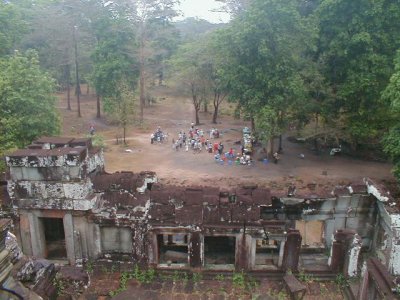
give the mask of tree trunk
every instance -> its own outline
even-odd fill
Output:
[[[124,145],[126,145],[126,125],[124,125],[123,128],[123,137]]]
[[[80,102],[80,94],[81,92],[80,87],[79,72],[78,57],[78,53],[76,37],[75,34],[76,29],[75,25],[73,29],[73,33],[74,51],[75,59],[76,77],[76,89],[75,89],[77,100],[78,113],[78,117],[81,117]]]
[[[96,117],[99,118],[101,117],[100,106],[100,95],[97,94],[97,113]]]
[[[88,83],[87,82],[86,88],[87,86],[86,94],[89,95],[90,89],[90,87]]]
[[[67,92],[67,109],[70,110],[71,110],[71,106],[70,91],[70,66],[68,63],[66,66],[65,72]]]
[[[280,134],[279,137],[279,142],[278,153],[283,153],[282,140],[282,134]]]
[[[139,102],[140,100],[140,123],[143,124],[144,118],[145,95],[145,69],[144,71],[145,65],[145,56],[144,52],[145,42],[145,36],[143,24],[141,24],[140,43],[140,55],[139,59],[140,63],[140,77],[139,81],[140,97]]]
[[[214,110],[212,122],[213,124],[217,124],[218,110],[219,109],[218,105],[214,105]]]
[[[200,125],[199,116],[199,109],[197,108],[195,108],[195,119],[196,123],[194,124],[199,125]]]
[[[208,111],[208,101],[204,101],[203,108],[204,106],[204,112],[207,113]]]
[[[158,85],[161,86],[163,85],[163,78],[164,78],[163,74],[163,70],[160,70],[159,76],[158,79]]]
[[[71,106],[70,91],[70,83],[68,79],[67,86],[67,109],[70,110],[71,110]]]
[[[279,136],[279,140],[278,153],[283,153],[282,136],[282,132]],[[283,113],[281,110],[279,113],[279,126],[282,131],[283,125]]]
[[[255,132],[255,128],[256,129],[254,116],[251,116],[251,128],[252,132]]]
[[[274,150],[274,137],[271,137],[269,141],[269,150],[270,148],[268,155],[269,158],[273,158]]]

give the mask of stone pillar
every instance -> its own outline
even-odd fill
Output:
[[[346,274],[350,277],[356,277],[358,274],[358,260],[360,252],[362,245],[362,241],[361,237],[357,234],[355,234],[351,243],[349,247],[348,254],[348,259],[346,259]]]
[[[20,233],[19,233],[21,241],[22,249],[23,253],[28,256],[33,256],[31,239],[30,228],[30,224],[28,214],[24,213],[23,213],[19,215],[20,221]]]
[[[393,214],[391,215],[390,216],[391,222],[390,227],[391,225],[391,247],[390,252],[388,269],[391,274],[396,276],[400,275],[400,215],[398,214]]]
[[[252,259],[251,255],[252,243],[252,238],[251,236],[246,234],[247,233],[240,233],[236,238],[236,253],[235,266],[238,271],[244,270],[246,271],[250,269]]]
[[[358,259],[362,244],[362,240],[355,230],[349,229],[340,229],[335,232],[332,245],[330,259],[329,257],[328,264],[333,272],[343,272],[346,276],[351,277],[357,276]]]
[[[137,263],[141,266],[145,266],[149,263],[149,259],[152,255],[153,263],[158,263],[158,256],[159,252],[157,242],[157,234],[153,232],[147,232],[147,228],[145,224],[136,223],[134,228],[132,231],[133,248],[132,257],[135,263]]]
[[[75,253],[74,253],[76,265],[78,266],[82,266],[83,262],[83,256],[82,245],[82,241],[81,237],[80,232],[75,230],[74,233],[74,246]]]
[[[44,229],[43,225],[39,219],[35,214],[31,212],[32,213],[28,213],[29,224],[30,228],[30,232],[32,251],[32,255],[39,258],[43,258],[46,257],[46,243],[45,238]]]
[[[199,232],[194,232],[190,234],[189,247],[188,248],[189,254],[189,264],[191,268],[201,268],[202,264],[202,257],[201,248],[202,250],[201,241],[201,237]]]
[[[101,253],[102,249],[101,248],[101,236],[100,227],[98,224],[94,223],[90,223],[88,224],[88,228],[89,236],[88,234],[87,239],[88,247],[87,245],[88,254],[88,258],[93,259],[95,259],[99,257]]]
[[[284,252],[286,241],[284,240],[283,239],[280,243],[279,256],[278,263],[278,267],[280,268],[282,267]]]
[[[10,260],[10,256],[5,244],[7,234],[10,224],[11,226],[11,221],[8,219],[1,219],[0,222],[0,285],[2,285],[9,277],[10,273],[12,269],[12,264]]]
[[[342,270],[344,265],[345,259],[344,253],[345,253],[344,245],[340,242],[336,241],[333,241],[330,253],[330,256],[328,260],[328,265],[333,272],[338,272]]]
[[[75,260],[75,255],[74,234],[74,229],[73,218],[71,214],[72,213],[66,213],[63,218],[64,231],[65,235],[65,239],[67,255],[69,262],[72,266],[74,266],[76,261]]]
[[[291,229],[288,230],[286,242],[284,246],[284,251],[282,265],[282,269],[287,270],[289,269],[295,272],[298,271],[298,265],[302,238],[300,233],[299,230]]]

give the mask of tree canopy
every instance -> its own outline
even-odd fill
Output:
[[[0,59],[0,144],[2,149],[6,149],[25,146],[40,135],[53,135],[59,133],[59,118],[55,106],[55,99],[54,92],[55,82],[51,77],[40,69],[38,59],[37,53],[33,51],[28,51],[25,56],[16,52],[12,57]]]

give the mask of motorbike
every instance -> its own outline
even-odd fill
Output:
[[[342,149],[340,144],[339,147],[335,148],[332,148],[330,152],[330,155],[333,156],[341,154]]]

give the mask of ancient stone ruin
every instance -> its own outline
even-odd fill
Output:
[[[116,260],[125,260],[159,269],[214,270],[230,271],[239,270],[262,273],[284,273],[289,269],[293,272],[300,270],[322,274],[342,272],[349,277],[358,276],[362,268],[370,270],[363,273],[369,278],[372,267],[368,269],[367,257],[375,256],[389,275],[400,275],[400,216],[397,203],[385,188],[376,184],[367,178],[363,181],[326,190],[316,189],[312,183],[308,190],[297,191],[293,185],[285,192],[254,186],[238,186],[230,190],[203,186],[192,186],[184,187],[159,184],[155,172],[144,172],[137,174],[129,172],[119,172],[112,174],[104,173],[104,160],[102,150],[92,146],[90,139],[44,137],[36,141],[26,149],[16,151],[6,157],[7,170],[7,188],[10,202],[15,214],[15,232],[25,255],[48,259],[67,260],[72,266],[81,264],[85,261],[105,257]]]

